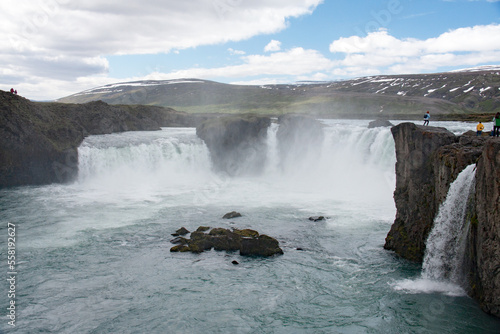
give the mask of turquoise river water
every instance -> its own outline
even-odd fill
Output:
[[[451,282],[423,278],[421,266],[406,261],[383,249],[384,240],[395,217],[393,194],[395,183],[395,163],[394,144],[389,128],[367,129],[368,121],[325,120],[325,139],[322,147],[312,147],[306,159],[298,153],[296,160],[284,167],[278,160],[275,124],[268,129],[268,157],[264,174],[257,176],[228,177],[212,171],[208,150],[192,128],[168,128],[153,132],[134,132],[88,137],[79,149],[79,177],[73,184],[22,187],[0,190],[0,275],[2,279],[0,331],[7,333],[388,333],[500,333],[500,320],[483,313],[475,301],[466,296],[462,288]],[[254,229],[278,239],[285,255],[269,258],[242,257],[236,253],[209,251],[200,254],[170,253],[171,233],[183,226],[193,231],[200,226]],[[8,297],[8,223],[15,226],[16,275],[15,299]],[[435,123],[458,133],[474,128],[470,123]],[[9,303],[16,300],[15,327],[9,325]],[[242,217],[229,220],[220,217],[232,210],[242,213]],[[307,217],[325,215],[326,221],[311,222]]]

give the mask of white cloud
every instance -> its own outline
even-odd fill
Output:
[[[330,44],[330,52],[338,54],[344,54],[344,58],[338,62],[338,66],[343,68],[344,73],[357,74],[360,70],[364,71],[394,73],[418,73],[422,71],[434,70],[440,67],[453,65],[455,66],[484,64],[490,62],[500,62],[500,25],[487,25],[462,28],[446,32],[435,38],[421,40],[409,38],[405,39],[399,39],[389,35],[388,31],[383,29],[369,34],[365,37],[353,36],[336,40]]]
[[[155,73],[147,77],[149,79],[154,79],[197,78],[209,79],[219,77],[233,78],[246,77],[250,77],[266,75],[281,75],[294,76],[303,75],[332,68],[334,63],[315,50],[309,50],[298,47],[286,51],[273,53],[267,56],[261,55],[250,55],[242,57],[244,63],[240,65],[236,65],[213,68],[195,68],[167,73]]]
[[[232,55],[242,55],[246,54],[246,52],[241,50],[237,50],[230,48],[228,48],[228,52]]]
[[[267,52],[271,52],[280,51],[281,49],[281,42],[276,40],[272,40],[265,46],[264,51]]]
[[[240,41],[257,35],[275,33],[286,28],[288,19],[311,13],[322,0],[259,0],[253,1],[231,0],[195,0],[189,1],[167,0],[154,0],[148,1],[130,0],[123,2],[104,0],[71,1],[67,0],[27,0],[15,5],[5,1],[0,2],[0,11],[3,15],[0,24],[0,62],[7,65],[1,71],[15,74],[16,81],[9,81],[13,75],[0,78],[0,86],[15,84],[27,86],[38,80],[61,80],[74,83],[80,77],[105,75],[109,65],[101,58],[107,55],[144,54],[165,53],[203,45],[213,45],[231,41]],[[46,92],[29,91],[34,98],[42,97]],[[60,97],[54,92],[44,97]]]

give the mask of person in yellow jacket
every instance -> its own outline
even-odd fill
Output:
[[[479,123],[476,128],[477,128],[477,136],[481,136],[482,134],[483,129],[484,131],[484,126],[480,121]]]

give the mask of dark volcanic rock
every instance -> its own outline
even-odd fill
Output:
[[[172,247],[170,252],[182,252],[189,251],[195,253],[200,253],[206,250],[214,249],[220,251],[240,251],[240,255],[257,256],[270,256],[284,253],[279,246],[279,242],[275,239],[266,235],[260,235],[257,231],[249,229],[239,230],[237,229],[231,230],[223,228],[213,228],[207,233],[196,231],[191,233],[191,238],[186,240],[187,245],[183,244]]]
[[[316,222],[319,221],[325,220],[325,217],[323,216],[312,216],[308,218],[310,219],[308,220]]]
[[[469,235],[468,256],[469,261],[470,293],[472,297],[478,300],[482,308],[487,312],[500,318],[500,140],[490,139],[485,144],[481,155],[477,163],[475,197],[473,210],[470,214],[471,226]]]
[[[210,119],[204,122],[196,128],[196,133],[206,144],[210,152],[212,163],[217,171],[224,172],[230,175],[255,174],[259,174],[263,169],[267,155],[267,148],[266,144],[267,130],[270,124],[270,118],[252,115],[235,115]]]
[[[239,217],[243,216],[238,212],[234,211],[227,213],[221,218],[226,219],[230,219]]]
[[[184,245],[188,243],[188,240],[187,239],[183,237],[177,236],[177,237],[169,241],[174,244]]]
[[[464,268],[470,295],[479,301],[482,308],[487,312],[500,317],[500,241],[500,221],[499,217],[500,207],[500,140],[464,135],[458,137],[444,129],[418,126],[411,123],[404,123],[392,128],[396,150],[396,188],[394,194],[397,211],[396,218],[386,239],[385,248],[393,250],[404,258],[414,261],[422,261],[427,237],[432,227],[440,204],[444,202],[451,184],[466,166],[476,163],[475,191],[469,200],[467,214],[470,226],[466,244],[466,255],[464,261]]]
[[[170,252],[187,252],[191,251],[189,247],[190,246],[184,245],[176,245],[178,246],[173,246],[170,250]]]
[[[190,231],[183,227],[182,227],[176,231],[176,232],[171,235],[173,236],[182,236],[187,234],[191,232]]]
[[[250,238],[246,237],[242,238],[241,241],[240,255],[259,256],[272,256],[278,254],[283,254],[283,252],[279,246],[279,242],[275,239],[266,235],[261,235],[258,237]]]
[[[425,242],[440,204],[446,195],[445,191],[438,192],[436,185],[441,179],[437,177],[431,162],[431,158],[438,149],[445,145],[449,145],[458,141],[455,135],[443,128],[427,127],[418,126],[412,123],[403,123],[391,129],[395,141],[396,151],[396,188],[394,194],[397,212],[395,221],[386,239],[385,248],[394,250],[403,257],[415,261],[422,261],[425,249]],[[454,172],[458,174],[460,170]],[[451,180],[447,180],[448,185]]]

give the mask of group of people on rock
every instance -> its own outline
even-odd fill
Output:
[[[490,134],[492,136],[499,137],[500,135],[500,112],[497,112],[492,121],[493,123],[493,129]],[[479,122],[476,128],[477,130],[477,136],[481,136],[484,129],[484,124],[483,126],[482,122]]]
[[[10,91],[10,93],[18,95],[17,94],[17,90],[14,90],[14,88],[11,88]]]
[[[493,128],[490,134],[490,136],[500,137],[500,112],[497,112],[492,121],[493,121]],[[477,136],[481,136],[484,129],[484,125],[480,122],[479,122],[476,128],[477,132]],[[424,116],[424,121],[423,126],[429,125],[430,116],[430,112],[428,110]]]

